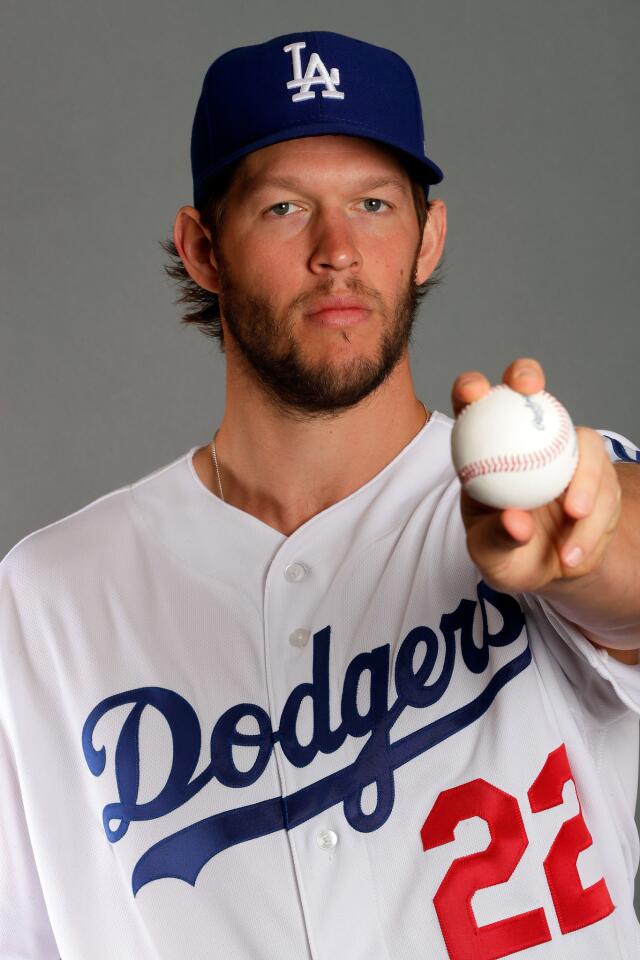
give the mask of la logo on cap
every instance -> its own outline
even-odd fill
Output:
[[[315,98],[316,92],[310,89],[312,85],[324,85],[324,89],[321,91],[323,98],[344,99],[345,94],[335,89],[340,83],[339,69],[335,67],[328,71],[318,53],[312,53],[308,61],[305,73],[302,73],[301,50],[306,49],[306,42],[299,41],[288,45],[283,48],[284,53],[291,53],[294,79],[287,82],[287,90],[298,88],[299,92],[292,95],[292,101],[296,102]]]

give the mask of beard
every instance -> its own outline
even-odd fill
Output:
[[[383,332],[374,357],[355,356],[337,367],[322,361],[313,364],[305,361],[293,332],[296,311],[312,298],[331,294],[334,283],[332,277],[320,282],[314,289],[294,299],[283,315],[279,315],[268,298],[245,293],[231,278],[228,266],[218,253],[219,291],[220,310],[230,334],[254,377],[280,411],[292,417],[328,417],[355,406],[384,383],[408,349],[418,309],[417,287],[414,280],[417,266],[417,253],[408,275],[410,279],[398,293],[394,303],[388,309],[378,291],[364,285],[358,278],[350,277],[345,284],[347,292],[371,302],[381,315]],[[338,328],[335,333],[349,343],[350,328]]]

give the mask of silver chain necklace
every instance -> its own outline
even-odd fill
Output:
[[[218,484],[221,498],[223,502],[225,502],[223,494],[218,463],[216,454],[215,439],[219,431],[216,431],[212,440],[211,447],[213,459],[217,476]]]
[[[222,487],[218,462],[216,453],[215,440],[219,431],[216,431],[212,440],[211,445],[212,457],[216,472],[220,496],[223,502],[225,502]],[[427,424],[430,418],[430,413],[427,409],[424,403],[423,404],[426,414],[426,418],[423,427]]]

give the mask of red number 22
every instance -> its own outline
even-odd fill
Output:
[[[478,927],[471,906],[472,897],[478,890],[505,882],[510,878],[529,843],[517,799],[482,779],[478,779],[441,792],[420,831],[424,851],[453,841],[455,829],[461,821],[480,816],[487,824],[492,840],[485,850],[454,860],[434,897],[434,906],[451,960],[497,960],[519,951],[552,940],[543,907],[493,923]],[[581,811],[562,825],[544,862],[545,873],[562,933],[567,933],[597,922],[610,914],[614,908],[604,878],[584,890],[579,877],[576,864],[578,854],[593,843]],[[562,804],[562,788],[572,777],[565,746],[563,745],[550,754],[528,793],[531,810],[535,813]]]

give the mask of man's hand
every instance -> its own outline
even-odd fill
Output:
[[[575,474],[565,492],[551,503],[530,511],[515,509],[497,510],[479,503],[462,490],[461,508],[470,556],[487,582],[496,589],[511,593],[543,591],[545,587],[586,577],[598,570],[608,546],[616,531],[621,513],[621,488],[615,468],[607,456],[601,436],[595,430],[577,427],[579,459]],[[503,382],[521,394],[533,394],[545,388],[544,374],[539,362],[522,357],[513,362],[504,373]],[[456,417],[466,405],[487,393],[491,385],[483,373],[467,372],[457,377],[452,390],[452,404]]]

